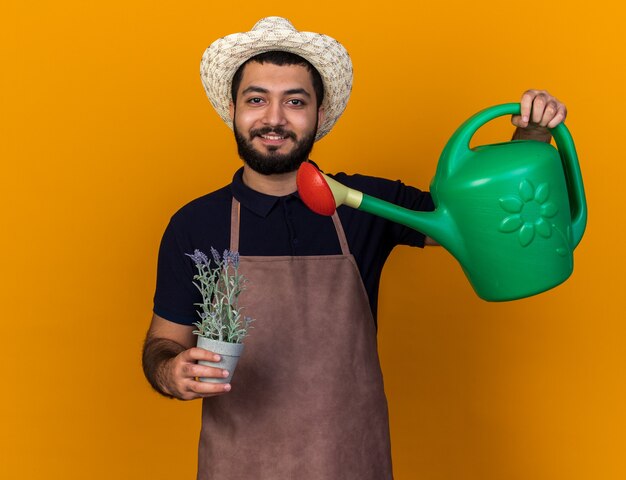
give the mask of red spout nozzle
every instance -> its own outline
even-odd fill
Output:
[[[296,179],[298,191],[300,196],[303,201],[312,211],[321,215],[329,216],[333,215],[336,209],[335,199],[331,190],[323,176],[315,166],[308,162],[303,162],[298,170]]]

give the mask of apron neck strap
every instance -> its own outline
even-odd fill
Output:
[[[343,255],[350,255],[350,251],[343,227],[340,220],[336,210],[335,211],[332,216],[332,218],[338,237],[341,249]]]
[[[231,212],[230,247],[230,251],[239,251],[239,240],[241,208],[239,202],[233,197],[232,201]],[[351,255],[343,227],[336,211],[335,211],[332,216],[333,223],[336,231],[341,248],[342,255]]]
[[[233,197],[232,199],[231,214],[230,249],[231,252],[238,252],[239,250],[240,212],[240,203]]]

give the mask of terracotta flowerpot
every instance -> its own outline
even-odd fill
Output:
[[[200,336],[198,336],[197,343],[197,347],[213,352],[221,356],[221,361],[217,362],[201,361],[197,363],[204,365],[224,369],[229,372],[229,376],[225,378],[215,378],[205,377],[199,378],[200,381],[212,383],[229,383],[231,380],[240,356],[243,353],[244,344],[231,343],[215,340]]]

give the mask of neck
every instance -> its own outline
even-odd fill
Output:
[[[293,193],[297,190],[296,181],[297,171],[281,174],[263,175],[253,170],[244,163],[243,180],[244,184],[250,188],[261,193],[274,196],[284,196]]]

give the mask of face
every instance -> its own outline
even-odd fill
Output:
[[[305,66],[291,65],[280,66],[264,63],[251,62],[245,66],[237,95],[236,105],[231,105],[231,114],[239,155],[249,167],[258,172],[266,175],[296,171],[301,163],[307,160],[314,143],[318,124],[321,120],[322,110],[318,112],[316,98],[310,73]]]

